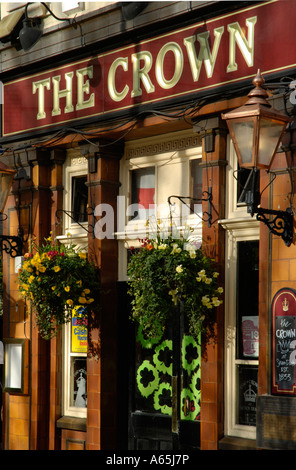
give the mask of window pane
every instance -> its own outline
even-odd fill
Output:
[[[258,358],[259,352],[259,336],[258,313],[258,295],[259,273],[259,243],[256,239],[255,241],[244,241],[238,242],[237,277],[237,358],[244,359],[252,359]]]
[[[241,424],[249,426],[256,426],[256,398],[258,391],[258,368],[250,366],[240,365],[238,368],[238,383],[239,387],[238,414],[238,424]]]
[[[238,172],[237,173],[237,202],[240,204],[245,204],[246,191],[252,190],[252,186],[253,180],[252,175],[252,171],[248,169],[243,168],[239,168]],[[256,190],[260,191],[260,180],[261,179],[257,178],[257,185]]]
[[[135,218],[142,219],[148,219],[148,216],[154,213],[155,195],[155,167],[148,167],[135,170],[131,171],[132,181],[132,187],[131,194],[132,204],[142,206],[133,214]]]
[[[200,167],[201,159],[195,159],[190,161],[190,175],[191,193],[191,197],[194,199],[202,199],[202,169],[201,165]],[[196,213],[201,213],[202,211],[202,204],[197,202],[198,201],[191,201],[191,210],[195,212]]]
[[[87,222],[87,215],[88,193],[88,189],[86,185],[87,180],[87,176],[80,176],[76,177],[72,177],[71,200],[71,209],[73,218],[75,222]]]
[[[86,357],[71,357],[71,367],[70,382],[71,380],[70,387],[71,393],[70,402],[70,406],[82,408],[87,408],[87,390],[86,383],[87,379],[86,366]]]

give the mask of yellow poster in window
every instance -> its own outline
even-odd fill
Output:
[[[73,309],[72,313],[71,336],[71,352],[76,353],[87,353],[87,332],[88,334],[87,325],[87,319],[84,320],[84,324],[79,324],[78,320],[81,314],[79,314],[79,310]]]

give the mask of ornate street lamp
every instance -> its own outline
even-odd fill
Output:
[[[2,163],[0,163],[0,212],[2,215],[12,186],[13,181],[16,171],[8,168]],[[21,256],[22,252],[23,242],[22,237],[18,236],[0,235],[0,250],[1,252],[5,251],[7,253],[12,257]]]
[[[264,222],[272,233],[281,236],[287,246],[291,245],[293,238],[293,214],[290,206],[286,211],[267,209],[262,209],[260,206],[261,195],[259,189],[259,170],[264,169],[269,170],[282,138],[288,124],[291,120],[288,116],[283,114],[272,108],[270,104],[267,100],[268,94],[263,88],[264,80],[259,69],[253,81],[255,87],[248,95],[249,99],[245,105],[222,115],[222,119],[225,119],[234,145],[240,167],[250,169],[251,173],[248,181],[249,185],[246,191],[245,201],[247,205],[247,210],[252,216],[256,214],[257,220]]]

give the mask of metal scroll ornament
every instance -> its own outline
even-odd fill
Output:
[[[4,251],[13,258],[17,257],[22,255],[22,249],[23,245],[22,238],[18,236],[14,236],[0,235],[1,251],[2,252]]]

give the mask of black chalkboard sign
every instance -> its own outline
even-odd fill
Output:
[[[273,298],[272,307],[272,394],[296,395],[296,375],[295,371],[296,363],[296,290],[289,288],[284,288],[279,290]]]

